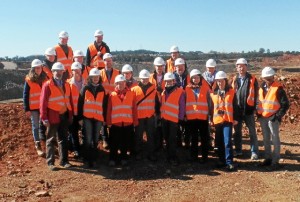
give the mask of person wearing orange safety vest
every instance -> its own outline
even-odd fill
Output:
[[[40,116],[44,125],[48,128],[46,136],[46,159],[48,167],[52,171],[56,169],[54,164],[55,160],[55,140],[58,144],[60,166],[64,168],[72,167],[68,160],[68,147],[67,143],[68,131],[68,127],[72,120],[71,94],[71,90],[69,84],[62,79],[65,69],[62,63],[56,62],[52,67],[53,78],[44,83],[41,93],[40,102]]]
[[[136,86],[131,89],[134,93],[136,97],[137,107],[137,115],[139,124],[136,128],[135,135],[135,145],[136,159],[140,161],[143,157],[143,135],[146,131],[147,138],[147,142],[145,154],[150,161],[156,161],[157,159],[155,153],[155,137],[156,139],[154,124],[156,114],[159,114],[160,109],[160,105],[156,90],[154,84],[149,82],[150,73],[147,69],[140,70],[139,76],[140,80],[137,86]]]
[[[239,118],[239,112],[237,109],[237,102],[235,92],[228,83],[226,72],[220,71],[216,74],[215,78],[217,85],[217,87],[214,92],[210,93],[211,100],[210,115],[210,124],[215,126],[216,132],[215,136],[216,140],[217,151],[219,159],[218,166],[219,167],[227,166],[227,171],[234,171],[235,167],[233,163],[233,151],[231,139],[232,135],[232,131],[233,125],[237,125]]]
[[[91,43],[88,47],[86,55],[86,66],[90,68],[92,68],[96,67],[101,70],[102,69],[106,66],[105,65],[103,57],[105,53],[110,53],[110,50],[108,46],[104,41],[103,43],[103,31],[99,30],[96,30],[94,34],[95,39],[94,43]]]
[[[69,46],[68,45],[69,34],[65,31],[61,31],[59,34],[59,38],[60,42],[54,47],[56,52],[56,62],[60,62],[64,65],[65,69],[65,72],[63,76],[63,80],[66,80],[72,77],[71,64],[72,66],[73,56],[73,51],[71,47]]]
[[[185,94],[182,88],[176,86],[175,77],[173,73],[168,72],[164,76],[165,85],[165,89],[162,93],[161,100],[161,112],[162,126],[164,137],[166,141],[167,155],[167,160],[171,165],[176,166],[180,163],[177,154],[176,143],[178,127],[178,122],[184,120],[185,110]]]
[[[124,76],[126,80],[126,84],[127,88],[131,89],[136,86],[138,85],[138,81],[134,79],[133,74],[133,70],[132,66],[128,65],[130,64],[125,64],[122,68],[122,70],[121,71]]]
[[[279,169],[280,151],[280,145],[279,128],[282,118],[286,113],[289,108],[290,104],[285,91],[282,85],[274,79],[275,71],[270,67],[265,67],[262,71],[261,78],[262,76],[263,82],[259,89],[259,100],[257,110],[257,115],[262,129],[264,146],[264,161],[262,162],[262,166],[271,166],[275,169]],[[271,150],[271,146],[273,143],[273,153]]]
[[[98,155],[98,149],[97,149],[99,138],[100,131],[105,119],[104,120],[107,103],[106,105],[105,101],[105,91],[101,83],[100,70],[96,68],[92,68],[89,73],[88,84],[82,88],[79,96],[78,105],[78,118],[85,132],[84,137],[84,159],[90,168],[94,167],[97,160]]]
[[[33,137],[35,144],[35,146],[38,156],[44,156],[45,153],[43,151],[41,147],[41,142],[40,144],[41,139],[40,136],[44,136],[46,134],[40,134],[44,132],[46,132],[41,130],[41,125],[39,109],[40,103],[40,96],[43,83],[45,83],[47,79],[47,76],[45,72],[43,72],[42,67],[42,62],[38,59],[34,59],[31,64],[31,68],[29,72],[26,76],[25,81],[23,95],[23,100],[25,112],[27,117],[30,117],[31,120]]]
[[[179,59],[180,53],[179,55],[179,50],[178,46],[175,46],[175,45],[170,48],[171,58],[170,58],[166,61],[165,72],[168,73],[166,72],[171,72],[171,73],[175,72],[176,69],[175,68],[176,64],[175,66],[175,61],[178,57]],[[187,66],[186,62],[185,65],[185,69],[188,69]]]
[[[156,57],[154,60],[153,64],[154,66],[154,72],[151,74],[150,75],[149,82],[153,84],[154,84],[159,100],[161,100],[161,95],[163,91],[165,88],[164,74],[165,62],[162,57]],[[161,125],[160,112],[158,112],[155,117],[155,137],[156,135],[155,142],[155,150],[158,151],[162,149],[163,149],[163,138],[162,129]]]
[[[43,62],[43,70],[47,75],[48,79],[51,79],[52,77],[52,73],[51,69],[53,65],[55,62],[56,53],[54,48],[52,47],[45,49],[45,58]]]
[[[68,80],[71,90],[71,101],[72,106],[73,114],[72,124],[69,127],[70,136],[69,137],[69,150],[73,152],[75,160],[76,159],[78,159],[80,155],[80,148],[79,135],[78,133],[80,129],[81,128],[79,124],[78,113],[78,106],[79,92],[81,91],[82,87],[86,85],[86,82],[84,78],[83,80],[82,73],[82,67],[80,62],[74,62],[71,66],[71,68],[73,76],[72,78]]]
[[[209,95],[210,91],[209,87],[206,85],[202,85],[202,81],[204,80],[201,76],[201,72],[197,69],[193,69],[190,73],[191,82],[186,86],[185,92],[186,94],[186,106],[185,110],[187,123],[186,122],[186,127],[189,128],[189,133],[191,137],[191,148],[190,153],[192,161],[198,161],[198,140],[200,135],[201,145],[201,151],[202,157],[200,161],[202,163],[206,162],[208,157],[209,145],[209,137],[208,125],[209,127],[208,120],[210,99]]]
[[[232,86],[236,93],[238,104],[239,113],[242,115],[241,120],[238,124],[233,127],[235,132],[233,136],[234,138],[235,149],[234,154],[236,156],[242,156],[242,126],[244,121],[249,131],[250,140],[251,160],[258,160],[258,143],[257,136],[255,128],[255,120],[254,116],[258,94],[258,84],[257,80],[254,75],[251,75],[247,70],[248,62],[243,58],[239,58],[236,63],[236,69],[238,73],[233,79]]]
[[[131,140],[130,136],[133,132],[133,127],[138,125],[137,112],[137,108],[136,101],[134,93],[127,88],[125,78],[123,75],[117,75],[115,78],[115,90],[109,95],[106,120],[107,124],[110,129],[109,140],[110,145],[109,166],[115,166],[119,160],[122,166],[127,166],[127,154],[129,142]],[[120,155],[118,155],[118,150],[120,150]]]
[[[113,61],[112,56],[110,53],[106,53],[103,55],[103,59],[105,64],[105,68],[100,70],[100,75],[102,82],[102,84],[105,90],[106,95],[105,97],[106,103],[107,101],[109,96],[115,89],[115,85],[114,83],[116,76],[120,74],[120,71],[117,69],[113,68]],[[107,125],[103,125],[105,126],[102,129],[102,133],[103,148],[107,149],[109,148],[108,139],[108,132]]]
[[[206,70],[203,74],[202,72],[202,76],[206,82],[209,86],[213,92],[216,87],[215,76],[217,72],[216,67],[217,65],[215,60],[213,59],[209,59],[208,61],[207,59],[206,66]]]

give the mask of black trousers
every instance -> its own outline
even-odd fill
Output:
[[[177,158],[177,138],[178,124],[174,122],[168,120],[162,119],[162,128],[164,137],[166,142],[167,158],[168,160],[172,160]]]

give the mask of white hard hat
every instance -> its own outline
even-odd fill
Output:
[[[153,64],[157,66],[165,65],[165,60],[164,62],[163,58],[159,57],[156,57],[154,60]]]
[[[216,74],[215,79],[226,79],[227,78],[227,74],[223,71],[218,71]]]
[[[84,54],[83,51],[79,50],[75,50],[74,53],[74,57],[78,57],[83,56],[84,58]]]
[[[261,76],[262,78],[267,77],[274,76],[275,74],[274,68],[273,70],[271,67],[265,67],[262,71],[262,75]]]
[[[105,53],[103,56],[103,60],[107,59],[108,58],[112,58],[113,56],[109,53]]]
[[[170,48],[170,52],[172,53],[173,52],[179,52],[179,50],[178,46],[174,45]]]
[[[78,62],[73,62],[71,66],[71,70],[76,70],[77,69],[81,70],[82,69],[82,65]]]
[[[164,75],[164,79],[165,81],[168,80],[174,80],[175,79],[175,75],[173,73],[169,72],[168,72]]]
[[[116,76],[115,79],[115,83],[119,82],[124,81],[126,80],[124,76],[121,74],[120,74]]]
[[[54,48],[52,47],[48,48],[45,50],[45,55],[52,55],[56,56],[56,52]]]
[[[133,72],[133,70],[132,66],[128,65],[130,64],[125,64],[122,68],[121,72],[123,73],[124,72]]]
[[[65,68],[63,64],[59,62],[55,62],[57,63],[54,63],[51,69],[52,70],[65,70]]]
[[[150,78],[150,72],[148,70],[144,69],[142,70],[141,70],[139,74],[139,78],[143,79],[148,78]]]
[[[97,68],[92,68],[89,73],[89,76],[100,76],[100,70]]]
[[[177,58],[175,61],[175,66],[180,65],[186,64],[185,63],[185,61],[181,58]]]
[[[191,70],[190,74],[190,78],[191,78],[196,75],[201,75],[201,73],[198,69],[194,69],[192,70]]]
[[[209,59],[208,61],[207,59],[206,66],[207,67],[216,67],[216,61],[213,59]]]
[[[59,38],[68,38],[69,36],[68,32],[64,31],[61,31],[59,34]]]
[[[247,60],[243,58],[241,58],[237,60],[236,65],[240,64],[244,64],[247,65]]]
[[[42,64],[41,60],[37,59],[34,59],[31,64],[31,67],[37,67],[42,65]]]
[[[97,36],[102,36],[103,35],[103,31],[99,30],[96,30],[94,34],[95,38]]]

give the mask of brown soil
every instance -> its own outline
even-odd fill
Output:
[[[179,149],[181,164],[176,167],[169,166],[165,161],[165,156],[162,151],[158,163],[151,163],[146,160],[137,162],[132,160],[128,167],[111,168],[107,166],[108,154],[101,148],[97,169],[88,169],[84,167],[82,162],[74,160],[70,154],[71,163],[75,166],[68,170],[48,171],[44,158],[38,157],[35,151],[31,131],[30,120],[24,115],[22,103],[0,104],[0,201],[300,201],[300,147],[299,104],[300,92],[299,87],[300,81],[295,74],[280,77],[285,85],[291,102],[291,108],[282,123],[280,134],[282,145],[281,153],[282,157],[281,163],[282,167],[277,170],[260,167],[258,162],[249,161],[249,136],[245,134],[243,138],[245,144],[243,157],[235,160],[239,170],[230,173],[215,167],[216,157],[211,153],[209,162],[203,165],[195,163],[191,163],[187,160],[188,151],[184,149]],[[262,135],[257,124],[258,136],[259,140],[260,158],[263,158],[263,152]],[[40,194],[45,196],[36,196]]]

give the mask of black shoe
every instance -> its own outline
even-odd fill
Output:
[[[272,162],[272,159],[264,159],[262,163],[261,162],[261,166],[271,166]]]
[[[226,166],[226,164],[224,162],[220,161],[219,160],[216,164],[217,169],[218,168],[222,168]]]

